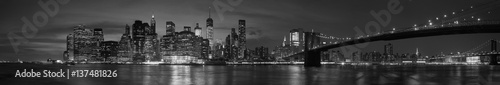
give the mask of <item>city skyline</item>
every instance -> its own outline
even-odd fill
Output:
[[[94,28],[102,28],[104,33],[104,41],[119,41],[121,36],[125,32],[124,29],[126,24],[132,25],[134,20],[139,20],[148,21],[154,13],[157,25],[155,30],[159,37],[165,35],[166,25],[167,21],[173,21],[176,25],[176,32],[182,30],[182,26],[188,26],[195,27],[198,22],[203,31],[201,35],[206,35],[205,21],[209,16],[209,12],[210,0],[205,1],[196,2],[193,9],[189,1],[175,1],[182,5],[186,5],[190,8],[189,12],[173,13],[157,10],[163,7],[155,7],[155,1],[140,4],[150,4],[154,6],[137,9],[138,13],[129,15],[118,12],[106,12],[114,9],[126,13],[128,13],[123,11],[132,9],[125,9],[119,10],[119,6],[124,4],[110,5],[112,8],[106,8],[105,2],[99,3],[96,7],[84,8],[73,8],[90,3],[83,1],[73,1],[68,4],[61,6],[59,15],[49,19],[49,25],[40,28],[38,35],[27,43],[21,45],[20,53],[15,54],[6,35],[11,31],[18,31],[22,23],[15,15],[4,14],[9,17],[4,22],[14,21],[10,24],[1,24],[6,27],[1,34],[2,60],[15,60],[19,59],[26,60],[30,59],[37,60],[43,60],[49,58],[58,59],[62,59],[62,52],[66,47],[65,41],[66,36],[73,27],[79,24],[85,24]],[[225,40],[226,35],[230,34],[231,28],[238,28],[237,20],[245,19],[247,24],[247,42],[248,48],[253,48],[263,46],[270,48],[281,45],[283,36],[286,36],[290,29],[303,28],[307,31],[314,29],[314,30],[325,34],[343,37],[354,37],[355,33],[352,28],[356,26],[363,26],[365,22],[374,20],[369,13],[370,10],[379,10],[384,8],[384,5],[372,5],[360,3],[368,6],[360,8],[351,7],[350,10],[357,9],[363,10],[341,13],[337,16],[328,16],[328,14],[337,14],[335,10],[340,8],[326,9],[331,10],[325,13],[321,13],[325,7],[317,6],[310,7],[310,5],[304,4],[300,4],[301,1],[286,1],[280,4],[288,4],[292,8],[281,8],[284,12],[269,12],[273,10],[279,10],[280,8],[265,10],[260,7],[251,6],[251,4],[263,3],[269,1],[251,1],[245,0],[239,5],[234,7],[234,11],[224,13],[224,20],[220,20],[220,17],[212,15],[214,19],[214,29],[215,39]],[[396,53],[407,53],[414,52],[414,48],[420,48],[422,53],[429,55],[442,52],[454,52],[472,48],[476,45],[481,43],[490,39],[500,39],[497,34],[470,34],[468,35],[452,35],[410,39],[370,43],[370,45],[362,51],[382,51],[383,47],[386,43],[392,43]],[[437,7],[436,9],[428,10],[429,14],[420,15],[415,18],[408,18],[414,11],[422,9],[412,9],[412,7],[418,7],[426,1],[400,1],[406,9],[399,15],[393,15],[393,22],[387,27],[381,29],[388,30],[392,27],[408,27],[416,23],[425,23],[427,19],[445,14],[445,10],[461,8],[467,8],[468,6],[487,1],[488,0],[472,1],[467,1],[456,1],[461,3],[442,7],[444,8]],[[42,10],[35,5],[30,11],[18,11],[13,14],[20,14],[24,16],[29,16],[33,11]],[[305,11],[309,9],[310,13],[293,13],[294,7]],[[346,17],[348,13],[353,13],[358,15],[343,19],[339,17]],[[130,4],[123,6],[133,8],[133,2],[121,1]],[[345,3],[358,3],[362,1],[346,1]],[[278,19],[269,21],[263,18]],[[37,4],[32,2],[25,3],[30,5]],[[100,7],[105,9],[91,11]],[[443,13],[432,13],[432,11],[437,11]],[[320,16],[327,19],[315,18]],[[267,3],[264,7],[271,7]],[[175,7],[179,8],[184,7],[176,5]],[[411,22],[402,22],[407,19]],[[333,2],[325,1],[327,3],[333,4]],[[308,2],[317,4],[320,2]],[[81,15],[78,11],[84,11]],[[172,10],[182,10],[180,9],[169,9]],[[291,12],[291,16],[286,14]],[[151,9],[151,11],[145,10],[146,9]],[[417,18],[429,17],[422,19]],[[304,21],[299,21],[304,18]],[[428,4],[434,6],[434,4]],[[40,54],[42,58],[39,58]]]

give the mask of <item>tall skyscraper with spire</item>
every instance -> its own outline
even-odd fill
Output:
[[[211,9],[209,6],[209,17],[206,21],[207,29],[207,35],[206,37],[209,41],[209,49],[212,51],[214,47],[213,46],[213,33],[214,35],[213,28],[213,19],[211,17]],[[209,52],[209,58],[212,58],[212,52]]]
[[[152,34],[156,34],[155,30],[156,32],[156,23],[154,14],[152,14],[152,18],[150,22],[150,29],[149,33]]]
[[[145,62],[146,61],[156,61],[158,58],[159,53],[158,42],[156,30],[156,23],[155,19],[154,14],[152,14],[151,19],[149,26],[147,26],[149,24],[145,23],[144,26],[146,26],[146,38],[144,44],[144,49],[143,47],[144,53]]]

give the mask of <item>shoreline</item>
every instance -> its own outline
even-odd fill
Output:
[[[0,64],[38,64],[47,65],[52,64],[69,65],[73,65],[94,64],[100,64],[121,65],[304,65],[304,62],[221,62],[223,61],[215,62],[194,63],[177,63],[157,62],[48,62],[42,61],[44,62],[36,61],[31,61],[25,62],[21,61],[18,61],[14,62],[0,62]],[[439,62],[425,63],[377,63],[357,62],[321,62],[321,65],[352,65],[356,66],[371,65],[394,66],[406,66],[404,65],[413,66],[417,65],[420,66],[424,66],[431,65],[429,66],[436,65],[489,65],[489,63],[468,63],[464,62],[446,63]]]

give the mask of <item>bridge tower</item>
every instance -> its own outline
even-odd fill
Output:
[[[490,63],[488,64],[493,65],[498,65],[498,63],[497,58],[498,54],[490,54]],[[491,52],[497,52],[497,41],[493,40],[490,41],[491,45]]]
[[[317,67],[321,66],[321,51],[319,50],[313,50],[309,49],[312,48],[314,44],[313,45],[313,40],[311,39],[314,35],[315,36],[313,32],[305,32],[304,35],[305,33],[304,42],[305,42],[304,49],[304,60],[305,58],[304,66],[309,67]]]

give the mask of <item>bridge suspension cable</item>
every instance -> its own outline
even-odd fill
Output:
[[[442,22],[440,23],[444,23],[457,21],[461,21],[462,19],[467,20],[467,18],[472,17],[470,18],[474,18],[481,19],[477,16],[479,16],[483,13],[490,14],[490,11],[493,10],[500,8],[500,1],[498,0],[493,0],[486,2],[477,4],[475,5],[470,6],[470,8],[467,8],[454,11],[449,15],[447,14],[444,15],[440,21],[436,16],[437,20]]]
[[[478,51],[486,47],[490,47],[491,46],[490,42],[491,44],[490,40],[489,40],[485,42],[467,51],[464,52],[467,53],[473,53]],[[498,41],[497,42],[498,44]]]

